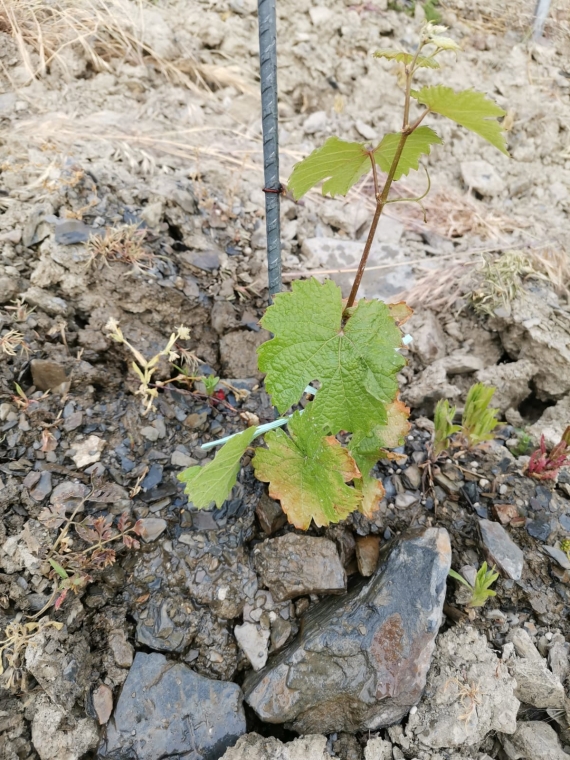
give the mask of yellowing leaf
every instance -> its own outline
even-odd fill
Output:
[[[371,470],[381,457],[385,448],[395,448],[401,444],[403,438],[410,429],[408,418],[410,410],[401,401],[397,400],[386,407],[388,419],[386,425],[376,427],[371,436],[354,435],[348,448],[362,473],[362,478],[355,481],[355,486],[362,494],[362,499],[360,511],[370,518],[374,515],[385,492],[381,483],[369,474]]]
[[[395,321],[398,326],[400,326],[406,322],[412,315],[413,311],[404,301],[400,302],[388,304],[388,307],[390,314]]]
[[[440,85],[429,87],[423,87],[419,92],[415,91],[411,93],[420,103],[426,106],[432,111],[448,118],[478,134],[508,156],[503,127],[497,120],[497,117],[504,116],[506,112],[482,93],[473,90],[455,91],[449,87]]]
[[[408,136],[403,149],[394,178],[395,181],[408,174],[410,170],[419,170],[419,158],[423,155],[429,155],[432,144],[442,143],[441,139],[430,127],[420,126]],[[391,133],[384,136],[384,137],[374,152],[375,161],[385,173],[389,171],[401,138],[401,133]]]
[[[372,519],[377,511],[381,501],[385,494],[385,490],[381,482],[375,478],[369,475],[364,476],[360,479],[355,479],[354,484],[356,490],[360,492],[361,496],[361,502],[358,510],[363,513],[367,518]]]
[[[287,186],[297,201],[309,190],[325,179],[322,190],[323,195],[329,194],[333,197],[337,195],[346,195],[347,191],[372,167],[369,155],[362,144],[341,140],[336,137],[330,137],[323,146],[315,150],[306,158],[295,165]]]
[[[301,398],[304,388],[314,379],[322,383],[313,403],[313,415],[321,422],[327,422],[331,433],[335,434],[340,431],[369,433],[374,427],[388,423],[385,406],[394,400],[398,388],[396,375],[405,363],[397,350],[401,345],[401,332],[390,315],[389,309],[383,302],[361,300],[344,322],[341,289],[331,280],[322,283],[312,280],[293,282],[291,293],[278,293],[260,323],[276,336],[258,349],[259,370],[266,373],[266,387],[279,411],[284,412]]]
[[[408,52],[383,49],[373,53],[374,57],[397,61],[406,65],[412,61],[414,56]],[[418,56],[416,63],[416,67],[421,68],[430,68],[435,69],[439,68],[439,64],[433,57]]]
[[[362,494],[345,484],[361,475],[350,454],[333,436],[324,437],[322,427],[311,415],[313,402],[304,413],[296,412],[288,424],[290,436],[280,429],[265,434],[267,449],[257,448],[253,462],[256,478],[269,483],[269,493],[272,498],[279,499],[290,522],[298,529],[308,529],[312,519],[318,527],[338,522],[358,508]]]
[[[383,448],[395,448],[403,444],[403,440],[410,430],[409,415],[411,410],[401,401],[397,399],[386,408],[387,414],[387,423],[374,429],[374,433]]]
[[[240,460],[251,442],[256,432],[257,427],[251,427],[232,438],[220,448],[213,461],[203,466],[196,466],[186,469],[177,476],[180,481],[186,484],[185,493],[189,496],[189,500],[199,509],[207,508],[214,502],[219,509],[228,497],[236,481],[240,466]]]

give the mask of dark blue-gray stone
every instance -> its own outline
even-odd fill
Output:
[[[540,505],[543,509],[547,509],[550,503],[552,496],[552,494],[550,490],[544,486],[538,485],[536,486],[535,495],[536,499]]]
[[[559,518],[560,523],[563,529],[567,531],[570,531],[570,515],[565,514],[561,514]]]
[[[271,723],[285,723],[301,734],[366,731],[373,730],[398,722],[421,697],[441,621],[451,554],[449,536],[444,528],[429,528],[404,534],[382,550],[379,568],[370,581],[362,582],[343,597],[335,597],[317,606],[306,615],[299,637],[283,651],[272,658],[264,669],[247,677],[244,683],[245,699],[262,720]]]
[[[152,464],[150,468],[148,473],[143,480],[141,485],[144,490],[148,491],[161,483],[163,475],[163,467],[158,464]]]
[[[138,652],[131,667],[108,727],[106,737],[100,742],[98,757],[119,760],[164,760],[171,758],[190,760],[219,760],[229,746],[233,746],[246,729],[241,690],[236,684],[208,679],[196,673],[183,663],[168,660],[163,654]]]
[[[549,538],[551,531],[551,527],[549,523],[539,519],[526,522],[526,529],[529,534],[536,539],[544,542]]]
[[[87,242],[93,234],[101,235],[103,230],[91,227],[78,220],[70,219],[57,223],[55,227],[55,242],[61,245],[69,245]]]

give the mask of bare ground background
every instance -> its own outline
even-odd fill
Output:
[[[293,638],[305,605],[270,606],[250,560],[251,542],[264,537],[253,513],[262,493],[246,464],[231,500],[211,517],[191,510],[174,477],[181,468],[206,457],[199,445],[246,425],[247,413],[268,421],[274,414],[256,371],[255,349],[266,337],[257,324],[266,302],[256,3],[250,0],[145,3],[126,0],[39,3],[0,1],[0,331],[19,331],[30,352],[0,353],[0,503],[4,543],[0,551],[0,620],[2,628],[38,611],[50,598],[53,580],[41,559],[49,540],[37,519],[60,485],[115,484],[114,504],[91,503],[92,514],[128,512],[156,531],[139,552],[126,552],[79,596],[70,597],[53,617],[66,624],[61,632],[43,631],[36,661],[16,660],[14,689],[0,688],[0,749],[8,759],[89,757],[105,730],[92,698],[96,690],[115,705],[135,650],[167,652],[208,677],[238,681],[251,665],[232,633],[237,622],[250,621],[272,632],[272,648]],[[414,204],[392,205],[382,225],[362,293],[394,300],[405,295],[416,310],[409,329],[415,340],[402,378],[403,395],[416,417],[431,415],[438,397],[461,402],[472,381],[492,382],[505,424],[496,450],[478,455],[483,479],[480,500],[463,501],[449,484],[440,492],[441,510],[434,516],[419,483],[390,468],[381,472],[388,492],[376,521],[351,521],[330,538],[389,537],[412,525],[444,524],[451,530],[457,568],[485,557],[472,503],[496,518],[495,503],[510,502],[525,520],[510,532],[526,554],[523,580],[501,579],[493,615],[475,620],[493,646],[501,646],[510,628],[524,626],[534,639],[567,627],[567,571],[545,552],[570,531],[569,485],[563,478],[545,494],[520,475],[523,462],[509,454],[522,427],[555,443],[570,417],[569,273],[567,241],[570,235],[570,12],[564,0],[556,0],[540,45],[528,41],[533,3],[446,2],[437,10],[464,51],[447,59],[442,72],[422,71],[420,79],[488,92],[507,112],[509,158],[451,123],[433,123],[445,141],[427,159],[433,190],[425,202],[427,219]],[[423,15],[420,6],[408,13],[376,3],[278,1],[281,166],[284,182],[294,163],[333,134],[349,140],[374,140],[399,127],[401,95],[387,64],[371,58],[377,47],[413,47]],[[344,199],[327,199],[313,191],[300,204],[282,200],[284,281],[320,271],[347,287],[354,268],[373,208],[371,183],[366,179]],[[110,317],[117,319],[131,343],[150,358],[181,322],[191,330],[181,347],[200,362],[200,373],[214,372],[234,385],[212,403],[199,388],[163,392],[149,416],[143,417],[126,349],[113,343],[103,329]],[[427,437],[424,419],[404,453],[408,467],[421,463]],[[118,256],[105,261],[88,241],[94,234],[118,240]],[[334,749],[339,757],[361,758],[365,736]],[[421,173],[396,188],[403,196],[423,191],[426,177]],[[507,750],[492,736],[483,747],[494,758]],[[16,383],[36,401],[15,403]],[[92,459],[77,456],[91,436]],[[278,635],[270,610],[286,622]],[[451,468],[445,475],[463,482],[464,472]],[[223,605],[217,595],[221,584],[230,590]],[[135,259],[124,253],[135,236]],[[562,740],[567,726],[558,714]],[[245,401],[234,388],[251,392]]]

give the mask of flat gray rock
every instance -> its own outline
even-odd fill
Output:
[[[211,680],[197,674],[184,664],[167,660],[162,654],[137,652],[104,738],[99,748],[99,757],[117,760],[153,760],[182,757],[186,760],[218,760],[229,746],[233,746],[246,729],[241,690],[236,684]]]
[[[403,249],[397,244],[403,232],[403,224],[388,217],[382,217],[375,241],[372,246],[359,293],[361,298],[378,298],[382,300],[389,300],[413,286],[414,274],[410,264],[406,262]],[[327,271],[326,277],[331,279],[341,287],[343,297],[347,297],[350,291],[355,271],[362,255],[366,238],[356,241],[343,238],[314,237],[305,239],[302,248],[303,253],[307,259],[307,266],[311,269],[321,267]],[[343,271],[337,273],[333,270],[354,270],[349,272]],[[318,269],[312,273],[318,277]]]
[[[511,736],[499,735],[505,751],[510,760],[567,760],[568,756],[563,750],[555,730],[547,723],[540,721],[519,722],[516,732]]]
[[[288,723],[296,732],[304,734],[375,730],[400,720],[421,697],[441,618],[451,554],[449,538],[446,529],[430,528],[408,533],[383,549],[378,570],[369,582],[361,583],[342,598],[334,598],[317,606],[306,615],[301,636],[271,660],[261,672],[249,675],[244,684],[246,700],[262,720],[272,723]]]
[[[520,580],[523,571],[524,557],[522,550],[514,543],[505,529],[500,523],[490,521],[482,518],[479,523],[482,539],[488,554],[489,561],[494,564],[509,578],[516,580]]]

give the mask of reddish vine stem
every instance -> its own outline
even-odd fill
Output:
[[[347,309],[353,306],[360,286],[380,218],[387,202],[389,193],[407,138],[418,127],[429,112],[428,107],[413,124],[409,125],[409,114],[411,98],[411,84],[417,61],[422,45],[421,40],[412,60],[406,67],[406,81],[403,120],[401,135],[389,172],[381,193],[379,191],[376,164],[373,151],[369,153],[372,167],[375,191],[376,207],[363,252],[347,303]]]
[[[407,131],[402,131],[399,143],[387,178],[382,191],[379,197],[377,195],[377,203],[374,215],[365,246],[346,307],[347,309],[353,306],[364,272],[380,218],[384,207],[388,197],[389,192],[405,143],[410,133]]]

